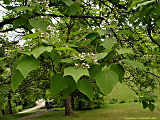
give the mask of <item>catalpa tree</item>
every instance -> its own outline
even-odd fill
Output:
[[[12,62],[12,72],[11,87],[14,92],[22,82],[32,71],[40,69],[43,62],[50,66],[48,70],[50,74],[49,74],[51,94],[54,96],[61,92],[65,101],[66,115],[71,115],[71,94],[77,89],[91,100],[93,99],[93,82],[97,85],[103,94],[107,95],[118,82],[125,82],[140,96],[140,100],[143,104],[144,108],[149,107],[152,111],[154,108],[154,102],[155,96],[152,94],[159,78],[159,69],[156,67],[160,58],[159,53],[159,49],[160,45],[158,37],[159,27],[159,19],[160,15],[158,1],[154,0],[147,1],[131,0],[48,0],[44,1],[40,0],[18,0],[14,1],[8,0],[3,0],[1,6],[5,8],[8,12],[0,23],[0,33],[6,33],[10,31],[20,32],[24,35],[17,41],[25,40],[25,44],[21,47],[15,47],[15,49],[7,51],[12,55],[13,53],[17,55]],[[7,56],[0,59],[4,61],[9,58]]]

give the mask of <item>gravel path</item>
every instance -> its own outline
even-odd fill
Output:
[[[43,102],[36,105],[36,106],[25,110],[18,113],[23,113],[32,112],[34,110],[41,108],[45,106],[45,102]]]
[[[39,112],[33,113],[30,115],[28,115],[18,119],[16,120],[27,120],[34,117],[37,117],[47,112],[47,110],[45,109],[40,110]],[[27,109],[23,111],[19,112],[19,114],[31,112],[45,106],[45,102],[44,101],[42,102],[36,103],[38,104],[34,107]]]

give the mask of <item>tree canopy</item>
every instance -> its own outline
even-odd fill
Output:
[[[160,17],[160,4],[158,0],[44,0],[2,0],[0,4],[7,12],[0,23],[0,31],[1,35],[0,40],[0,59],[3,69],[9,68],[10,78],[6,83],[11,85],[13,92],[15,92],[27,77],[31,76],[32,72],[39,70],[47,65],[46,74],[44,79],[48,79],[49,88],[51,91],[53,96],[63,92],[64,99],[69,96],[77,89],[91,100],[93,99],[93,92],[94,84],[96,84],[103,94],[107,95],[118,82],[124,82],[134,90],[139,97],[140,102],[143,104],[144,108],[148,107],[153,111],[155,98],[154,90],[159,83],[160,75],[160,41],[159,37]],[[21,38],[13,41],[7,40],[7,36],[4,36],[10,31],[16,31]],[[18,45],[22,40],[26,40],[23,46]]]

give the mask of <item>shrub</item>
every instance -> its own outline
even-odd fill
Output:
[[[118,103],[118,99],[116,98],[112,98],[109,102],[109,104],[114,104]]]

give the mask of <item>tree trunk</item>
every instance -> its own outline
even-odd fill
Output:
[[[11,93],[9,91],[8,98],[8,104],[9,110],[9,114],[12,114],[13,113],[12,109],[11,100]]]
[[[72,113],[72,109],[71,100],[71,96],[68,96],[65,100],[65,114],[66,116],[70,116]]]
[[[3,108],[1,111],[2,115],[5,115],[5,110]]]
[[[74,98],[75,97],[71,96],[71,103],[72,107],[71,105],[73,111],[75,108],[74,102]]]

